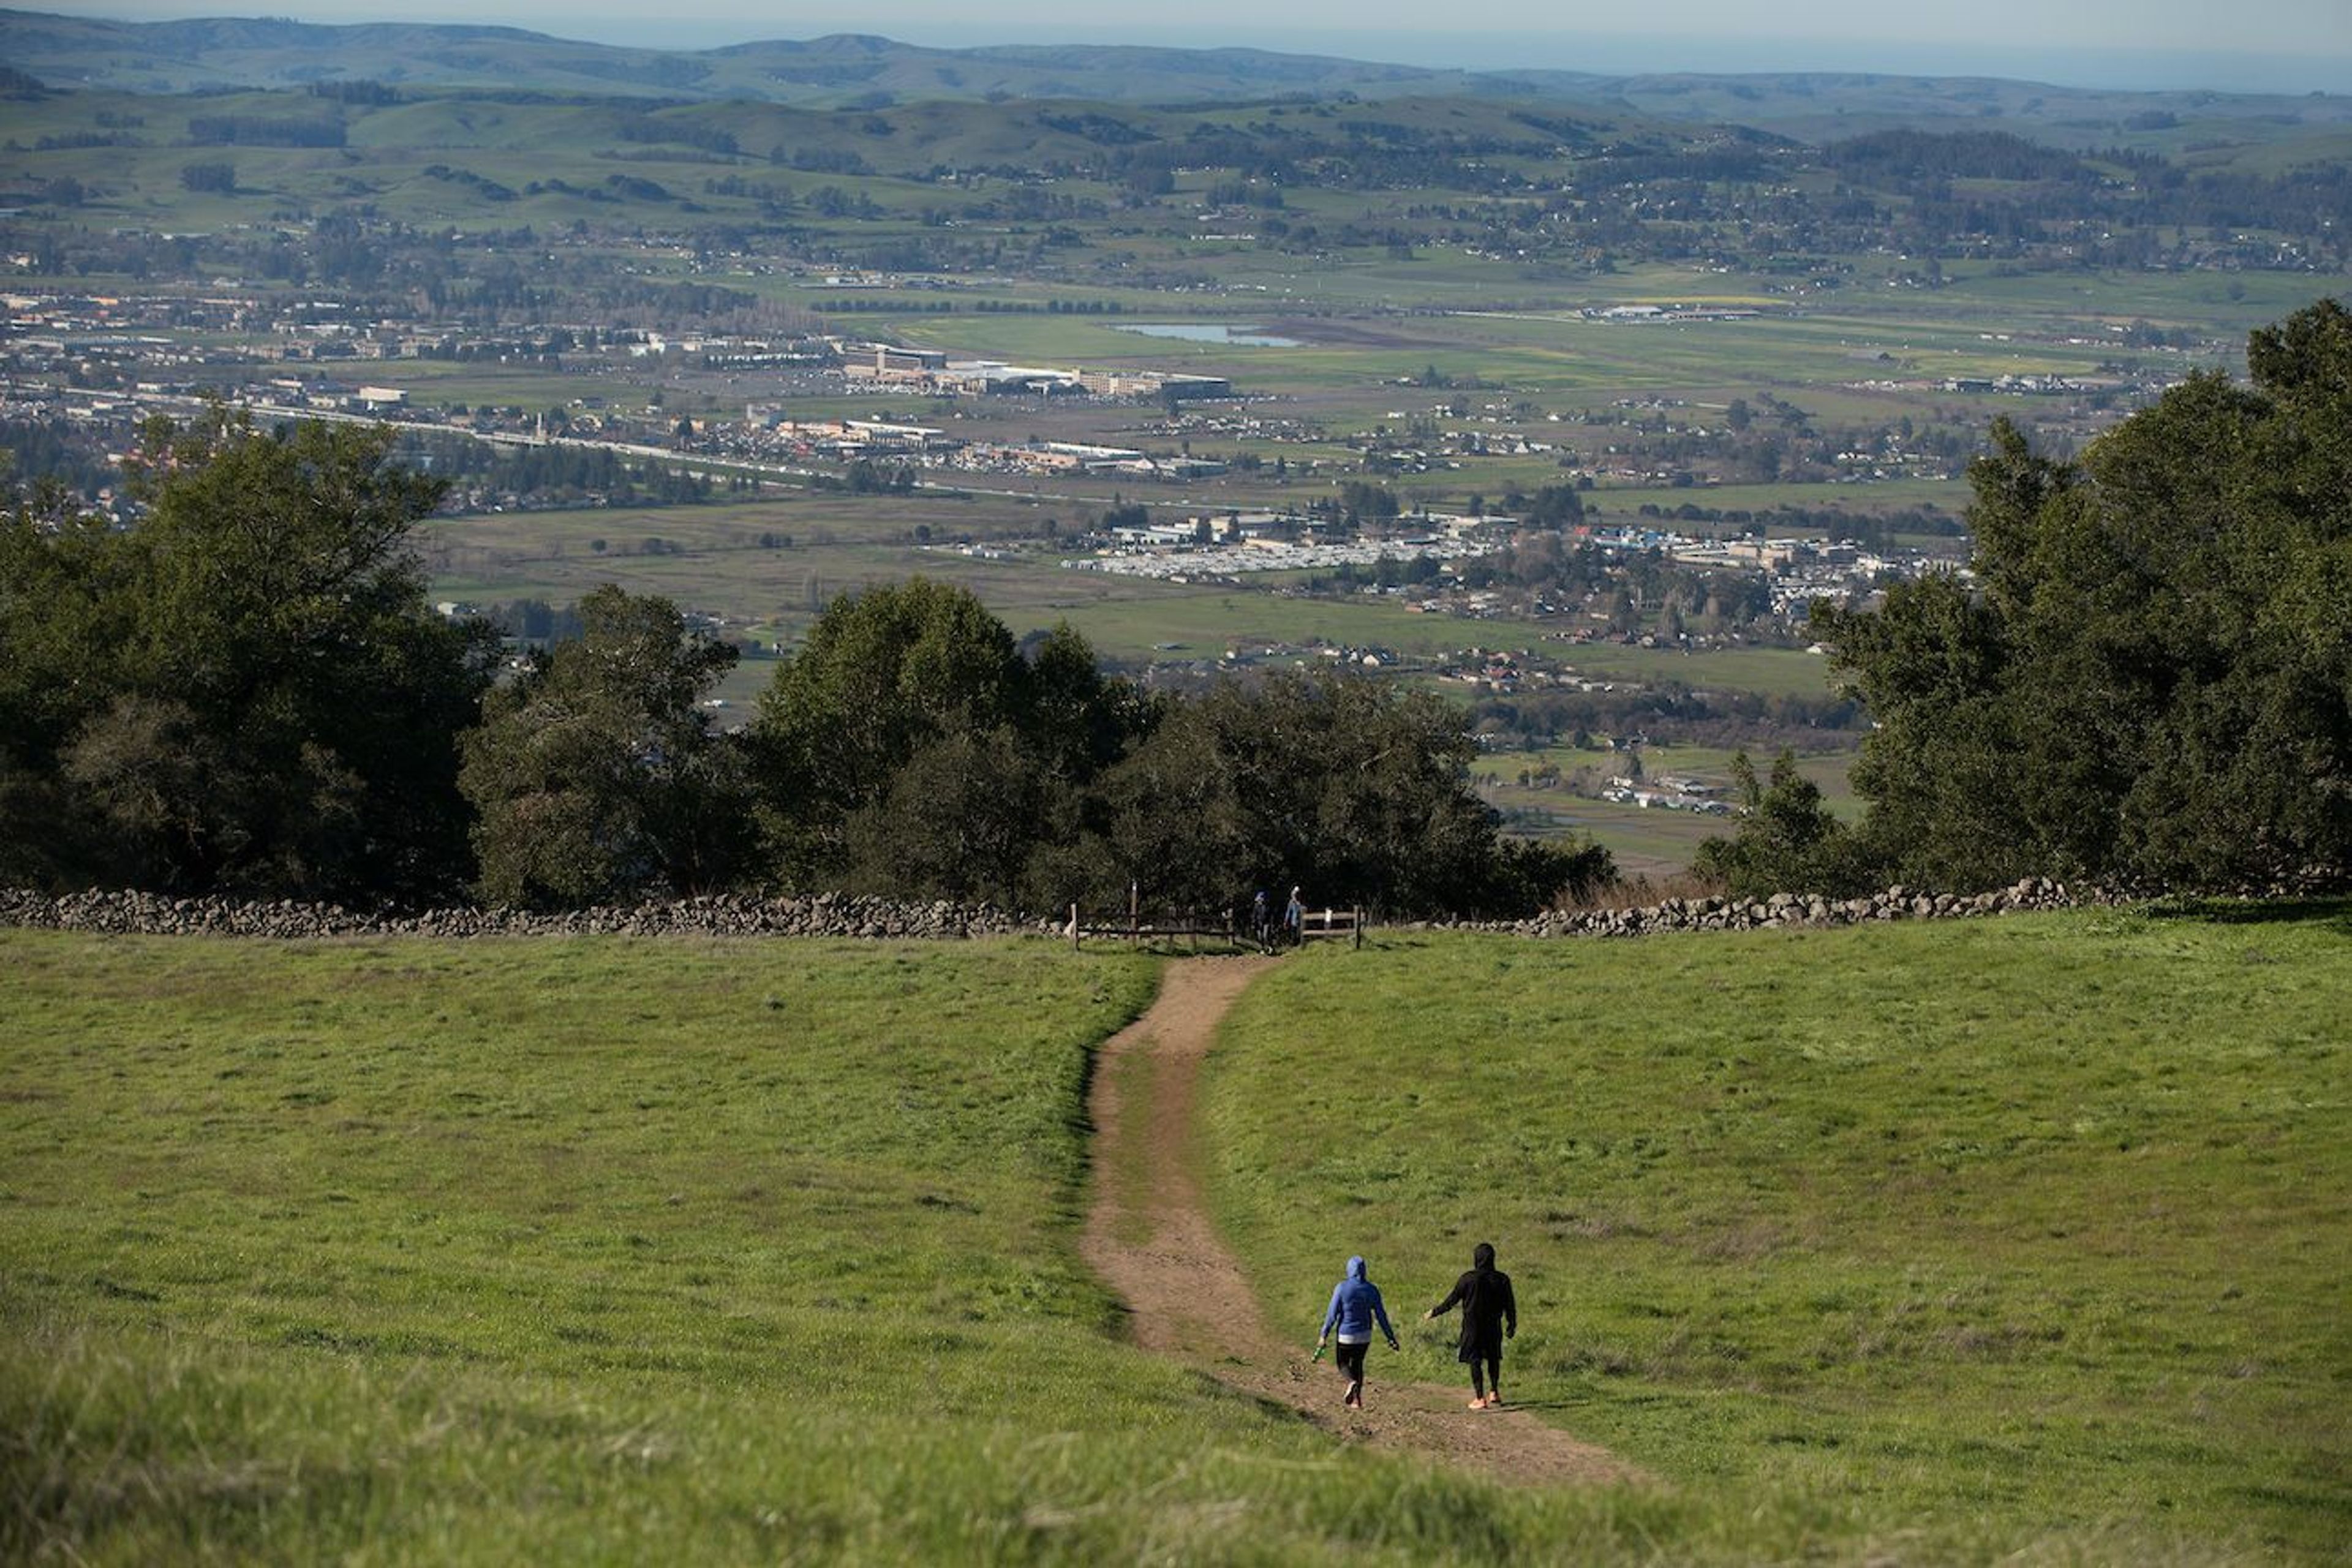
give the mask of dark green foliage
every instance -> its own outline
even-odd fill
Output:
[[[307,89],[311,96],[342,103],[382,107],[402,102],[402,96],[398,89],[384,82],[371,79],[314,80]]]
[[[412,431],[404,433],[401,456],[410,466],[427,467],[457,491],[453,500],[464,503],[467,491],[512,492],[538,502],[575,503],[592,499],[612,508],[646,508],[699,503],[711,499],[714,488],[708,476],[656,462],[631,463],[606,447],[553,444],[503,447],[457,437]]]
[[[1263,887],[1278,899],[1297,884],[1318,904],[1371,906],[1393,912],[1528,911],[1563,889],[1608,879],[1605,851],[1507,845],[1466,779],[1474,749],[1459,710],[1377,679],[1329,671],[1220,684],[1196,699],[1150,701],[1124,682],[1103,679],[1085,641],[1063,627],[1024,652],[969,592],[918,579],[835,602],[763,695],[752,738],[772,873],[795,887],[845,886],[919,897],[982,898],[1035,909],[1124,907],[1130,885],[1150,907],[1223,910]]]
[[[754,729],[769,837],[787,880],[823,883],[846,867],[845,825],[850,815],[884,798],[895,774],[919,750],[956,730],[991,730],[1006,720],[1016,655],[1010,634],[967,593],[919,580],[836,600],[814,626],[802,647],[780,665],[761,701]]]
[[[1886,847],[1887,870],[1913,882],[1942,889],[1995,885],[2031,872],[2055,869],[2021,825],[2028,810],[2048,804],[2063,816],[2069,808],[2036,795],[2020,763],[2018,715],[2005,690],[2006,647],[1999,617],[1977,594],[1948,574],[1891,588],[1882,611],[1862,616],[1815,611],[1816,626],[1837,646],[1837,668],[1879,726],[1866,741],[1851,777],[1854,790],[1871,804],[1864,829],[1871,845]]]
[[[1503,847],[1494,816],[1468,784],[1467,767],[1475,752],[1460,713],[1432,696],[1358,674],[1279,672],[1252,686],[1230,680],[1176,708],[1108,779],[1103,851],[1117,888],[1131,879],[1175,903],[1220,908],[1262,887],[1279,901],[1295,884],[1317,905],[1366,905],[1391,913],[1528,911],[1579,879],[1604,879],[1606,864],[1591,864],[1592,853]]]
[[[226,161],[205,160],[189,163],[181,169],[179,178],[184,188],[191,192],[235,193],[236,186],[236,172],[235,163]]]
[[[1821,149],[1823,163],[1849,176],[1881,175],[1906,181],[1985,179],[2014,181],[2089,181],[2094,175],[2079,156],[2005,132],[1975,131],[1941,134],[1909,129],[1894,129],[1827,143]]]
[[[1588,838],[1569,842],[1498,838],[1485,892],[1470,908],[1470,912],[1516,917],[1558,905],[1591,900],[1621,883],[1613,856],[1605,846]]]
[[[545,908],[632,900],[658,894],[696,894],[729,887],[747,874],[751,837],[748,775],[738,743],[710,729],[699,703],[712,683],[737,660],[733,647],[687,631],[682,616],[666,598],[633,596],[608,584],[590,594],[579,605],[585,635],[535,656],[519,679],[489,694],[480,726],[465,736],[461,787],[478,814],[472,835],[480,863],[479,891],[491,903]]]
[[[1255,886],[1395,913],[1518,912],[1609,878],[1601,850],[1507,844],[1466,779],[1474,750],[1462,713],[1429,695],[1338,671],[1222,684],[1193,700],[1156,700],[1101,673],[1085,640],[1064,626],[1024,647],[970,593],[918,579],[836,602],[780,668],[744,737],[715,733],[701,701],[735,651],[695,633],[670,602],[600,588],[577,608],[582,637],[532,656],[516,680],[490,689],[493,630],[433,616],[403,539],[439,497],[438,484],[389,463],[390,434],[310,425],[267,436],[223,417],[192,438],[156,429],[148,517],[126,531],[28,498],[0,539],[0,877],[52,885],[111,881],[175,890],[408,900],[447,894],[479,858],[475,889],[491,901],[549,908],[712,891],[757,880],[1045,908],[1120,902],[1132,883],[1157,907],[1227,908]]]
[[[1341,481],[1337,505],[1349,521],[1391,519],[1400,514],[1401,504],[1394,491],[1384,485],[1363,480],[1349,479]]]
[[[1879,612],[1816,611],[1843,677],[1880,722],[1853,778],[1872,806],[1864,833],[1899,877],[1947,887],[1987,886],[2032,870],[2191,889],[2229,889],[2341,877],[2352,863],[2352,315],[2328,300],[2252,338],[2251,387],[2196,375],[2099,439],[2074,464],[2039,458],[2005,421],[1994,429],[1994,450],[1972,468],[1977,584],[1933,579],[1894,591]]]
[[[1584,510],[1582,500],[1572,485],[1548,485],[1539,488],[1534,495],[1523,498],[1515,495],[1506,500],[1506,508],[1518,511],[1527,524],[1533,527],[1558,529],[1572,525],[1583,520]]]
[[[851,812],[841,825],[845,881],[852,889],[887,893],[1010,902],[1021,900],[1029,859],[1049,821],[1067,815],[1052,809],[1063,802],[1012,724],[984,728],[950,727],[912,752],[887,778],[882,794]]]
[[[1019,900],[1029,859],[1057,825],[1065,837],[1076,817],[1075,795],[1144,722],[1147,709],[1126,685],[1103,679],[1084,640],[1063,628],[1024,660],[1010,632],[967,591],[918,578],[835,601],[763,693],[753,731],[762,800],[761,816],[778,876],[793,886],[854,885],[927,896]]]
[[[853,494],[908,494],[915,489],[915,475],[912,468],[902,463],[887,472],[869,459],[860,458],[851,465],[845,477],[846,487]]]
[[[434,506],[437,486],[388,464],[386,432],[310,424],[269,434],[219,415],[191,433],[158,422],[147,431],[144,519],[127,531],[19,506],[0,532],[0,733],[9,756],[0,773],[0,833],[13,873],[54,885],[99,880],[191,891],[413,897],[445,889],[466,864],[454,736],[471,721],[488,668],[485,637],[432,615],[406,531]]]
[[[341,120],[330,118],[291,118],[264,114],[193,114],[188,121],[188,138],[193,144],[289,147],[340,147],[345,144],[347,133]]]
[[[1774,761],[1768,782],[1760,782],[1746,752],[1737,753],[1731,765],[1746,814],[1733,837],[1709,838],[1701,847],[1693,869],[1737,898],[1757,899],[1785,891],[1846,897],[1867,891],[1874,874],[1850,833],[1827,808],[1818,787],[1798,773],[1793,753],[1784,749]]]

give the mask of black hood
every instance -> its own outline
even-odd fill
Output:
[[[1474,1268],[1480,1269],[1491,1269],[1495,1263],[1495,1249],[1491,1244],[1483,1242],[1476,1245],[1474,1250]]]

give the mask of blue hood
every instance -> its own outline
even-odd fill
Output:
[[[1344,1342],[1368,1342],[1375,1322],[1393,1341],[1394,1333],[1388,1321],[1379,1288],[1369,1282],[1365,1259],[1358,1255],[1348,1259],[1346,1277],[1333,1288],[1322,1331],[1328,1335],[1335,1324],[1339,1328]]]

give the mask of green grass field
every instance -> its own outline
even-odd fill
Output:
[[[1208,1089],[1219,1205],[1273,1321],[1307,1321],[1344,1257],[1363,1251],[1392,1300],[1418,1316],[1487,1238],[1517,1277],[1524,1314],[1506,1386],[1577,1431],[1726,1506],[1804,1499],[1833,1517],[1814,1550],[1833,1559],[2149,1563],[2336,1560],[2352,1533],[2352,1341],[2342,1298],[2352,1260],[2352,1110],[2343,1018],[2352,1016],[2352,913],[2337,907],[2183,916],[2099,910],[1976,923],[1562,944],[1397,936],[1360,952],[1315,951],[1244,996]],[[1413,1373],[1452,1378],[1447,1338],[1424,1327],[1406,1347]]]
[[[1475,1238],[1497,1241],[1526,1310],[1508,1370],[1516,1399],[1647,1468],[1651,1483],[1571,1492],[1515,1490],[1367,1453],[1120,1343],[1116,1306],[1076,1261],[1087,1047],[1143,1005],[1153,961],[1031,942],[936,947],[568,940],[268,944],[0,933],[0,1556],[77,1562],[939,1562],[2191,1563],[2330,1560],[2352,1519],[2342,1283],[2352,1265],[2342,1018],[2352,1007],[2351,921],[2342,907],[2237,920],[2100,911],[1988,922],[1602,945],[1406,935],[1294,961],[1247,994],[1213,1067],[1208,1110],[1219,1201],[1274,1321],[1307,1337],[1339,1259],[1364,1249],[1402,1316],[1440,1294]],[[1453,1376],[1439,1333],[1421,1328],[1391,1375]]]
[[[1704,486],[1682,489],[1627,486],[1597,490],[1587,500],[1603,505],[1612,521],[1649,503],[1669,511],[1686,503],[1712,510],[1769,513],[1781,507],[1833,510],[1859,515],[1879,515],[1936,506],[1956,517],[1962,514],[1973,497],[1963,480],[1892,479],[1864,484],[1837,483]],[[1698,521],[1674,523],[1677,531],[1698,536],[1738,531],[1736,528]],[[1784,525],[1766,530],[1771,535],[1811,533],[1818,530]],[[1964,540],[1940,541],[1944,548],[1957,552],[1965,548]]]
[[[1722,818],[1577,797],[1560,792],[1482,791],[1506,815],[1505,831],[1521,837],[1590,839],[1606,848],[1620,878],[1666,880],[1686,874],[1698,849],[1706,838],[1727,836],[1734,825]]]
[[[1146,1003],[1153,961],[1038,942],[945,947],[568,941],[293,946],[8,932],[0,947],[0,1560],[107,1563],[702,1563],[1479,1562],[1576,1539],[1620,1557],[1688,1510],[1670,1494],[1524,1494],[1340,1448],[1310,1426],[1122,1344],[1116,1304],[1076,1261],[1088,1049]]]

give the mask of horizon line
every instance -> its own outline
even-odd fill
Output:
[[[1604,78],[1675,77],[1870,76],[1989,79],[2086,92],[2215,92],[2283,98],[2352,94],[2352,55],[2063,46],[2025,47],[1720,35],[1694,41],[1688,35],[1596,34],[1359,28],[1337,37],[1319,29],[1248,28],[1206,42],[1192,29],[1115,25],[917,23],[905,35],[840,26],[798,38],[782,33],[744,35],[740,20],[674,14],[660,20],[580,9],[551,21],[468,13],[435,16],[429,5],[400,16],[317,17],[218,11],[134,17],[98,12],[0,5],[0,16],[56,17],[136,28],[200,22],[286,23],[328,29],[386,26],[499,28],[559,41],[669,54],[695,54],[845,37],[875,37],[900,47],[952,52],[1052,47],[1159,49],[1202,54],[1238,50],[1406,69],[1484,75],[1552,73]]]

